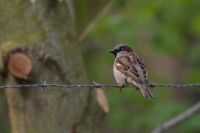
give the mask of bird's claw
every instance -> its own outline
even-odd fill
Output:
[[[122,92],[122,88],[126,87],[124,86],[126,85],[119,85],[119,92]]]

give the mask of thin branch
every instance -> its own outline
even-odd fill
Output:
[[[199,102],[184,112],[172,119],[168,121],[161,126],[155,129],[152,133],[163,133],[169,130],[185,121],[189,119],[195,115],[200,112],[200,102]]]
[[[76,24],[74,23],[76,22],[75,17],[75,13],[73,0],[64,0],[64,1],[67,6],[69,12],[70,18],[71,16],[72,23]]]
[[[110,0],[103,8],[92,21],[89,22],[89,23],[80,35],[77,40],[77,43],[81,43],[88,35],[95,26],[103,17],[103,15],[104,17],[111,8],[115,0]]]

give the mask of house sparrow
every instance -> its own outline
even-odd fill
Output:
[[[109,52],[112,53],[116,56],[113,66],[113,70],[115,79],[120,88],[120,89],[128,85],[133,85],[137,87],[137,91],[139,88],[141,92],[144,97],[149,99],[153,98],[153,94],[151,93],[151,89],[152,89],[149,85],[150,82],[149,82],[145,68],[143,61],[137,56],[129,46],[122,44],[115,46],[114,49]]]

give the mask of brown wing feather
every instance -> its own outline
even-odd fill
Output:
[[[144,63],[142,59],[136,55],[135,55],[132,57],[136,59],[134,60],[138,60],[137,61],[140,65],[141,68],[143,72],[143,75],[146,81],[147,79],[148,81],[148,77],[147,72],[146,72]]]
[[[116,61],[116,68],[128,77],[132,77],[136,79],[140,78],[139,77],[139,75],[137,69],[133,66],[131,62],[133,62],[130,60],[132,59],[128,57],[130,56],[123,56],[119,57]]]
[[[133,64],[137,64],[137,62],[140,66],[142,70],[143,74],[145,80],[147,80],[148,76],[147,75],[143,61],[136,55],[132,53],[130,53],[130,54],[119,57],[116,61],[117,67],[117,69],[123,72],[126,76],[130,77],[134,77],[138,79],[139,79],[139,75],[138,71],[134,66]]]

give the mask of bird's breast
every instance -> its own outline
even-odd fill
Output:
[[[113,71],[116,82],[121,85],[125,85],[126,83],[126,76],[119,71],[116,67],[115,62],[113,66]]]

